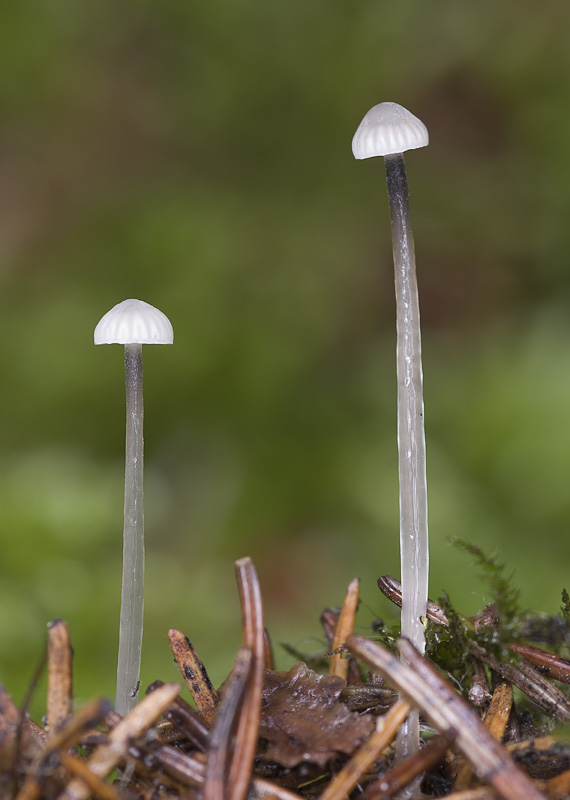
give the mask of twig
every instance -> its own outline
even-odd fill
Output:
[[[408,640],[398,639],[398,646],[406,664],[372,641],[352,634],[347,641],[348,648],[356,655],[389,679],[402,695],[421,710],[440,733],[456,737],[457,745],[473,765],[478,775],[492,784],[493,788],[507,800],[544,800],[544,795],[538,791],[530,780],[514,763],[485,727],[476,713],[418,652]]]
[[[170,629],[168,635],[169,643],[177,665],[187,687],[190,692],[199,712],[203,715],[207,723],[211,724],[215,716],[215,710],[219,700],[218,694],[211,683],[209,676],[192,643],[180,630]]]
[[[353,632],[356,613],[359,600],[359,590],[360,582],[358,578],[354,578],[349,584],[336,627],[333,640],[332,647],[333,654],[330,663],[329,674],[338,676],[347,681],[349,664],[349,659],[343,656],[343,652],[339,652],[344,646],[347,636]]]

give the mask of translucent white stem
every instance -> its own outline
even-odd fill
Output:
[[[122,585],[116,696],[115,710],[123,716],[136,705],[141,659],[143,624],[144,584],[144,524],[143,501],[143,395],[142,344],[127,344],[125,349],[126,421],[126,442]]]
[[[410,219],[409,196],[404,158],[402,153],[385,157],[385,164],[391,217],[395,279],[397,319],[398,442],[399,466],[400,528],[400,544],[402,595],[401,628],[402,636],[409,638],[422,654],[425,648],[424,633],[421,617],[425,616],[428,592],[428,570],[429,564],[428,539],[426,461],[422,375],[420,319],[413,238]],[[399,751],[403,755],[417,748],[419,739],[418,715],[409,718],[399,742]]]

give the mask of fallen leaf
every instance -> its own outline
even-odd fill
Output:
[[[362,716],[349,710],[338,698],[347,684],[342,678],[317,674],[301,662],[297,662],[289,672],[267,670],[263,694],[260,730],[259,736],[267,744],[261,755],[264,759],[289,768],[308,762],[315,764],[322,768],[340,754],[351,755],[370,734],[375,726],[370,716]]]

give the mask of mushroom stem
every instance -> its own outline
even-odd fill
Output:
[[[402,596],[401,635],[409,639],[422,654],[425,648],[424,632],[421,618],[425,617],[428,593],[428,569],[429,561],[428,538],[426,460],[419,304],[413,236],[411,227],[408,186],[403,153],[384,156],[391,219],[397,316],[398,445],[399,465],[400,540]],[[417,750],[419,739],[419,714],[413,712],[405,721],[398,736],[398,753],[401,759]]]
[[[413,237],[410,218],[409,194],[403,153],[385,156],[385,165],[391,218],[397,314],[398,445],[399,459],[400,535],[402,590],[402,609],[401,622],[402,636],[411,640],[420,652],[424,651],[424,633],[421,617],[425,617],[428,593],[428,517],[422,368],[420,320]]]
[[[124,502],[123,555],[123,572],[121,602],[116,697],[115,710],[123,716],[136,705],[141,661],[144,595],[144,520],[143,497],[143,394],[142,344],[125,344],[126,426],[125,491]]]

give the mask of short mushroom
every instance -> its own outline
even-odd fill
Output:
[[[126,400],[126,443],[122,586],[115,710],[123,716],[136,704],[141,661],[144,593],[144,523],[143,500],[143,389],[142,344],[173,344],[173,331],[171,323],[161,311],[141,300],[129,299],[118,304],[103,316],[95,328],[94,341],[95,345],[116,343],[124,345]]]
[[[363,159],[379,156],[384,157],[391,219],[397,318],[398,441],[399,462],[400,542],[402,597],[401,636],[409,638],[422,653],[425,648],[422,620],[425,616],[428,591],[428,568],[429,564],[425,441],[419,304],[407,179],[403,152],[426,146],[430,140],[424,123],[397,103],[385,102],[373,107],[364,117],[353,138],[352,147],[355,159]]]

